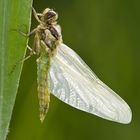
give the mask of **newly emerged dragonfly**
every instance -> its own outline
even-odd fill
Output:
[[[130,123],[132,115],[131,110],[125,101],[99,79],[86,64],[74,51],[64,44],[62,40],[61,29],[57,22],[58,14],[51,9],[47,8],[41,13],[37,13],[33,7],[33,13],[36,19],[40,24],[27,35],[35,34],[34,41],[34,48],[27,47],[31,50],[31,55],[36,54],[40,56],[37,60],[37,72],[38,92],[40,111],[40,119],[42,123],[44,119],[49,107],[50,97],[50,93],[52,94],[62,101],[76,108],[81,110],[98,116],[106,119],[125,124]]]

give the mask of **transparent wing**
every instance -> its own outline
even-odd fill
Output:
[[[129,123],[131,120],[131,111],[129,107],[121,97],[120,97],[100,80],[97,77],[92,71],[78,55],[71,49],[65,45],[63,44],[62,44],[57,47],[56,55],[52,58],[50,70],[48,79],[49,83],[49,86],[51,93],[64,102],[76,108],[86,112],[91,113],[103,118],[114,121],[122,123]]]

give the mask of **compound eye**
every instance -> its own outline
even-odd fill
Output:
[[[50,10],[45,14],[47,15],[45,15],[47,19],[49,19],[53,18],[57,16],[56,12],[52,11],[54,10]]]

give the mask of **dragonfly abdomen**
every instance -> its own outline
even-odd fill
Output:
[[[39,104],[40,118],[40,119],[42,123],[44,119],[49,108],[50,97],[50,93],[48,87],[48,81],[47,81],[49,66],[49,60],[48,56],[46,59],[45,56],[41,55],[37,60],[37,75],[38,91]]]

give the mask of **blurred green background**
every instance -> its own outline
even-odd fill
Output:
[[[118,93],[121,97],[125,99],[130,106],[133,112],[133,119],[131,124],[125,125],[107,121],[95,116],[75,109],[58,100],[53,95],[51,98],[50,109],[43,124],[40,124],[38,107],[37,88],[36,61],[37,56],[33,57],[25,62],[21,78],[17,97],[13,114],[9,131],[8,140],[86,140],[126,140],[140,140],[140,90],[139,86],[140,82],[139,78],[140,76],[140,67],[139,63],[140,57],[140,47],[139,43],[140,25],[140,1],[136,0],[131,1],[131,0],[77,0],[34,0],[34,7],[38,12],[42,12],[47,7],[53,8],[55,10],[59,13],[59,22],[62,28],[63,39],[65,43],[77,52],[93,70],[97,75],[103,81]],[[32,28],[33,28],[38,24],[33,17]],[[32,41],[30,41],[31,45]]]

